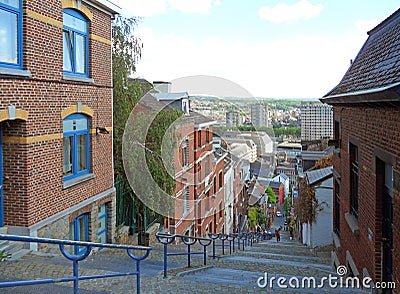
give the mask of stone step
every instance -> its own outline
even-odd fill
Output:
[[[245,248],[245,251],[255,252],[270,253],[279,253],[291,255],[315,256],[315,254],[310,251],[311,250],[305,247],[304,248],[296,247],[290,247],[269,245],[265,245],[263,246],[257,246],[249,247]]]
[[[7,234],[8,232],[8,227],[2,226],[4,227],[0,227],[0,234]]]
[[[312,289],[316,292],[343,293],[364,293],[362,290],[345,288],[331,288],[327,282],[323,284],[321,282],[321,278],[329,276],[315,277],[301,273],[293,275],[258,272],[225,268],[208,267],[194,274],[181,275],[181,278],[191,281],[196,281],[212,285],[221,284],[219,285],[239,286],[248,288],[250,293],[258,292],[257,290],[268,292],[268,290],[275,292],[310,293],[310,288],[307,286],[309,279],[312,286],[315,285]],[[280,283],[278,286],[278,278],[284,278],[286,282]],[[294,287],[290,285],[296,285],[296,281],[299,281],[299,287]],[[292,283],[288,284],[290,279],[292,279]],[[303,283],[307,287],[302,287]],[[315,283],[314,285],[313,278],[315,278]],[[285,288],[281,286],[283,284]]]
[[[248,256],[249,256],[261,258],[272,259],[285,260],[302,261],[306,260],[309,262],[317,263],[321,263],[323,261],[320,257],[314,256],[293,255],[291,254],[271,253],[264,252],[250,251],[244,251],[237,255]]]

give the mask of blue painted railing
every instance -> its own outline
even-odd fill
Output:
[[[0,240],[16,241],[34,243],[42,243],[59,245],[60,251],[64,257],[73,262],[73,276],[69,277],[45,279],[25,280],[6,282],[0,282],[0,288],[7,287],[34,285],[74,281],[74,292],[75,294],[79,293],[79,281],[84,280],[114,277],[134,275],[137,277],[137,293],[140,293],[140,262],[148,257],[152,248],[148,247],[107,244],[88,242],[53,239],[12,235],[6,235],[0,234]],[[126,249],[129,257],[136,261],[136,270],[129,272],[121,272],[108,274],[85,276],[79,276],[78,269],[78,262],[84,260],[90,253],[93,247],[101,248],[120,249]],[[85,247],[85,252],[80,255],[73,255],[67,252],[65,245]],[[145,252],[142,256],[137,256],[132,253],[131,250],[137,250]],[[7,265],[4,261],[3,266]]]
[[[206,265],[207,261],[207,246],[211,245],[212,239],[182,235],[175,234],[175,235],[159,233],[156,236],[159,242],[163,244],[164,258],[164,265],[163,263],[164,268],[163,273],[165,279],[167,276],[168,260],[168,256],[187,255],[187,267],[190,267],[191,263],[191,255],[203,255],[203,264]],[[176,239],[180,239],[187,247],[187,252],[168,252],[168,246],[176,240]],[[195,252],[191,251],[191,246],[195,245],[197,241],[203,248],[203,252]]]
[[[235,252],[234,243],[236,242],[234,242],[237,237],[236,235],[230,235],[219,233],[208,233],[209,238],[212,239],[212,256],[214,260],[216,257],[216,247],[222,247],[222,255],[226,254],[225,253],[225,247],[229,247],[229,254],[232,254],[232,251]],[[221,240],[220,244],[216,242],[219,240],[220,242]]]
[[[208,233],[209,238],[188,236],[184,235],[159,233],[156,236],[158,241],[163,244],[164,260],[164,266],[163,275],[165,279],[167,277],[168,261],[168,256],[187,255],[187,267],[190,267],[191,263],[191,255],[203,255],[203,264],[207,265],[207,247],[212,244],[212,253],[211,257],[214,259],[217,257],[216,252],[216,247],[222,247],[222,255],[225,255],[225,249],[229,247],[229,254],[235,253],[235,239],[237,242],[237,250],[245,250],[245,246],[253,246],[253,242],[258,242],[261,240],[269,239],[268,235],[264,233],[254,233],[232,234],[212,233]],[[187,245],[187,251],[183,252],[168,252],[168,245],[170,245],[177,240],[181,240],[183,244]],[[191,247],[197,243],[203,247],[203,252],[193,252]]]

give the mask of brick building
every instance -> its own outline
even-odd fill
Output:
[[[114,237],[115,211],[115,191],[113,185],[112,126],[112,96],[111,21],[119,8],[110,2],[103,0],[76,1],[72,0],[40,1],[13,0],[0,2],[1,25],[0,39],[5,40],[0,47],[0,218],[0,226],[6,226],[9,233],[33,236],[105,242],[112,242]],[[46,248],[31,247],[42,250]]]
[[[224,159],[227,154],[218,154],[214,152],[212,147],[213,139],[213,125],[215,122],[194,112],[190,113],[179,126],[176,131],[182,136],[179,148],[175,151],[176,185],[175,195],[178,201],[175,207],[174,216],[169,219],[169,223],[166,225],[171,233],[201,236],[205,236],[207,232],[223,232],[225,215],[224,192]]]
[[[374,282],[393,281],[400,284],[400,208],[400,127],[400,37],[400,9],[399,9],[368,33],[368,38],[339,84],[321,100],[333,106],[334,116],[334,142],[336,149],[334,159],[334,195],[333,232],[334,248],[333,257],[335,265],[346,265],[350,274],[361,277],[370,276]]]

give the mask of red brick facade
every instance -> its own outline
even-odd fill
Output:
[[[212,122],[206,122],[203,126],[196,122],[197,114],[192,114],[192,118],[188,117],[184,124],[180,125],[177,131],[182,137],[180,146],[175,152],[176,182],[175,194],[177,198],[175,209],[175,215],[170,218],[166,225],[171,233],[201,236],[206,236],[207,232],[222,232],[224,223],[224,157],[220,156],[214,160],[212,144],[213,140]],[[187,198],[187,209],[184,208],[186,202],[183,198],[185,193],[188,193]],[[183,164],[183,153],[186,152],[187,162]],[[186,145],[186,149],[182,148]]]
[[[28,229],[47,220],[50,216],[61,215],[67,210],[79,209],[82,202],[95,197],[97,201],[114,193],[113,183],[112,144],[112,83],[111,42],[111,19],[115,11],[109,7],[97,8],[89,2],[81,3],[79,9],[76,1],[39,1],[23,1],[23,69],[30,72],[30,76],[20,76],[18,72],[0,76],[0,124],[2,132],[4,199],[4,225],[11,227],[28,228],[27,234],[36,234]],[[90,164],[89,175],[80,183],[67,185],[63,179],[63,119],[73,113],[81,113],[89,116],[90,126]],[[74,81],[63,77],[63,8],[73,8],[89,18],[89,79]],[[96,135],[96,127],[106,127],[111,133]],[[11,117],[10,107],[17,109],[17,115]],[[115,209],[114,205],[112,196],[109,209]],[[65,232],[64,236],[56,236],[67,238],[70,232]]]
[[[397,141],[400,136],[400,108],[387,107],[371,108],[373,107],[334,107],[334,120],[339,123],[339,129],[334,130],[340,134],[340,153],[334,157],[334,165],[337,185],[333,195],[340,192],[340,235],[340,247],[336,248],[335,252],[341,264],[347,265],[346,251],[348,251],[356,265],[361,277],[365,268],[374,281],[380,281],[382,277],[382,251],[381,247],[382,241],[382,196],[380,192],[379,181],[380,174],[377,170],[377,158],[393,165],[393,178],[394,182],[393,199],[393,282],[400,283],[400,233],[397,229],[400,225],[400,203],[399,199],[400,163],[400,146]],[[358,217],[358,232],[353,232],[345,217],[350,209],[350,167],[349,146],[350,142],[359,147]],[[335,218],[333,227],[337,226]]]

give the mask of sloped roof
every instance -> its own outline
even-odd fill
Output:
[[[188,99],[189,97],[187,92],[177,92],[173,93],[151,93],[151,95],[155,97],[158,101],[174,101],[184,99]]]
[[[400,9],[399,9],[368,33],[368,38],[359,52],[354,61],[340,82],[335,88],[325,95],[326,99],[321,99],[321,101],[328,103],[338,97],[359,95],[372,94],[392,89],[393,87],[399,88],[400,84]],[[392,92],[391,94],[381,98],[389,99],[393,97]],[[375,97],[374,100],[379,100],[379,97]],[[398,94],[394,96],[398,99]]]
[[[333,176],[333,169],[332,165],[327,167],[311,171],[305,173],[307,177],[309,186],[310,185],[312,185],[321,181],[328,178],[329,177]]]
[[[270,187],[274,189],[279,189],[282,184],[281,182],[273,181],[272,180],[269,184]]]

